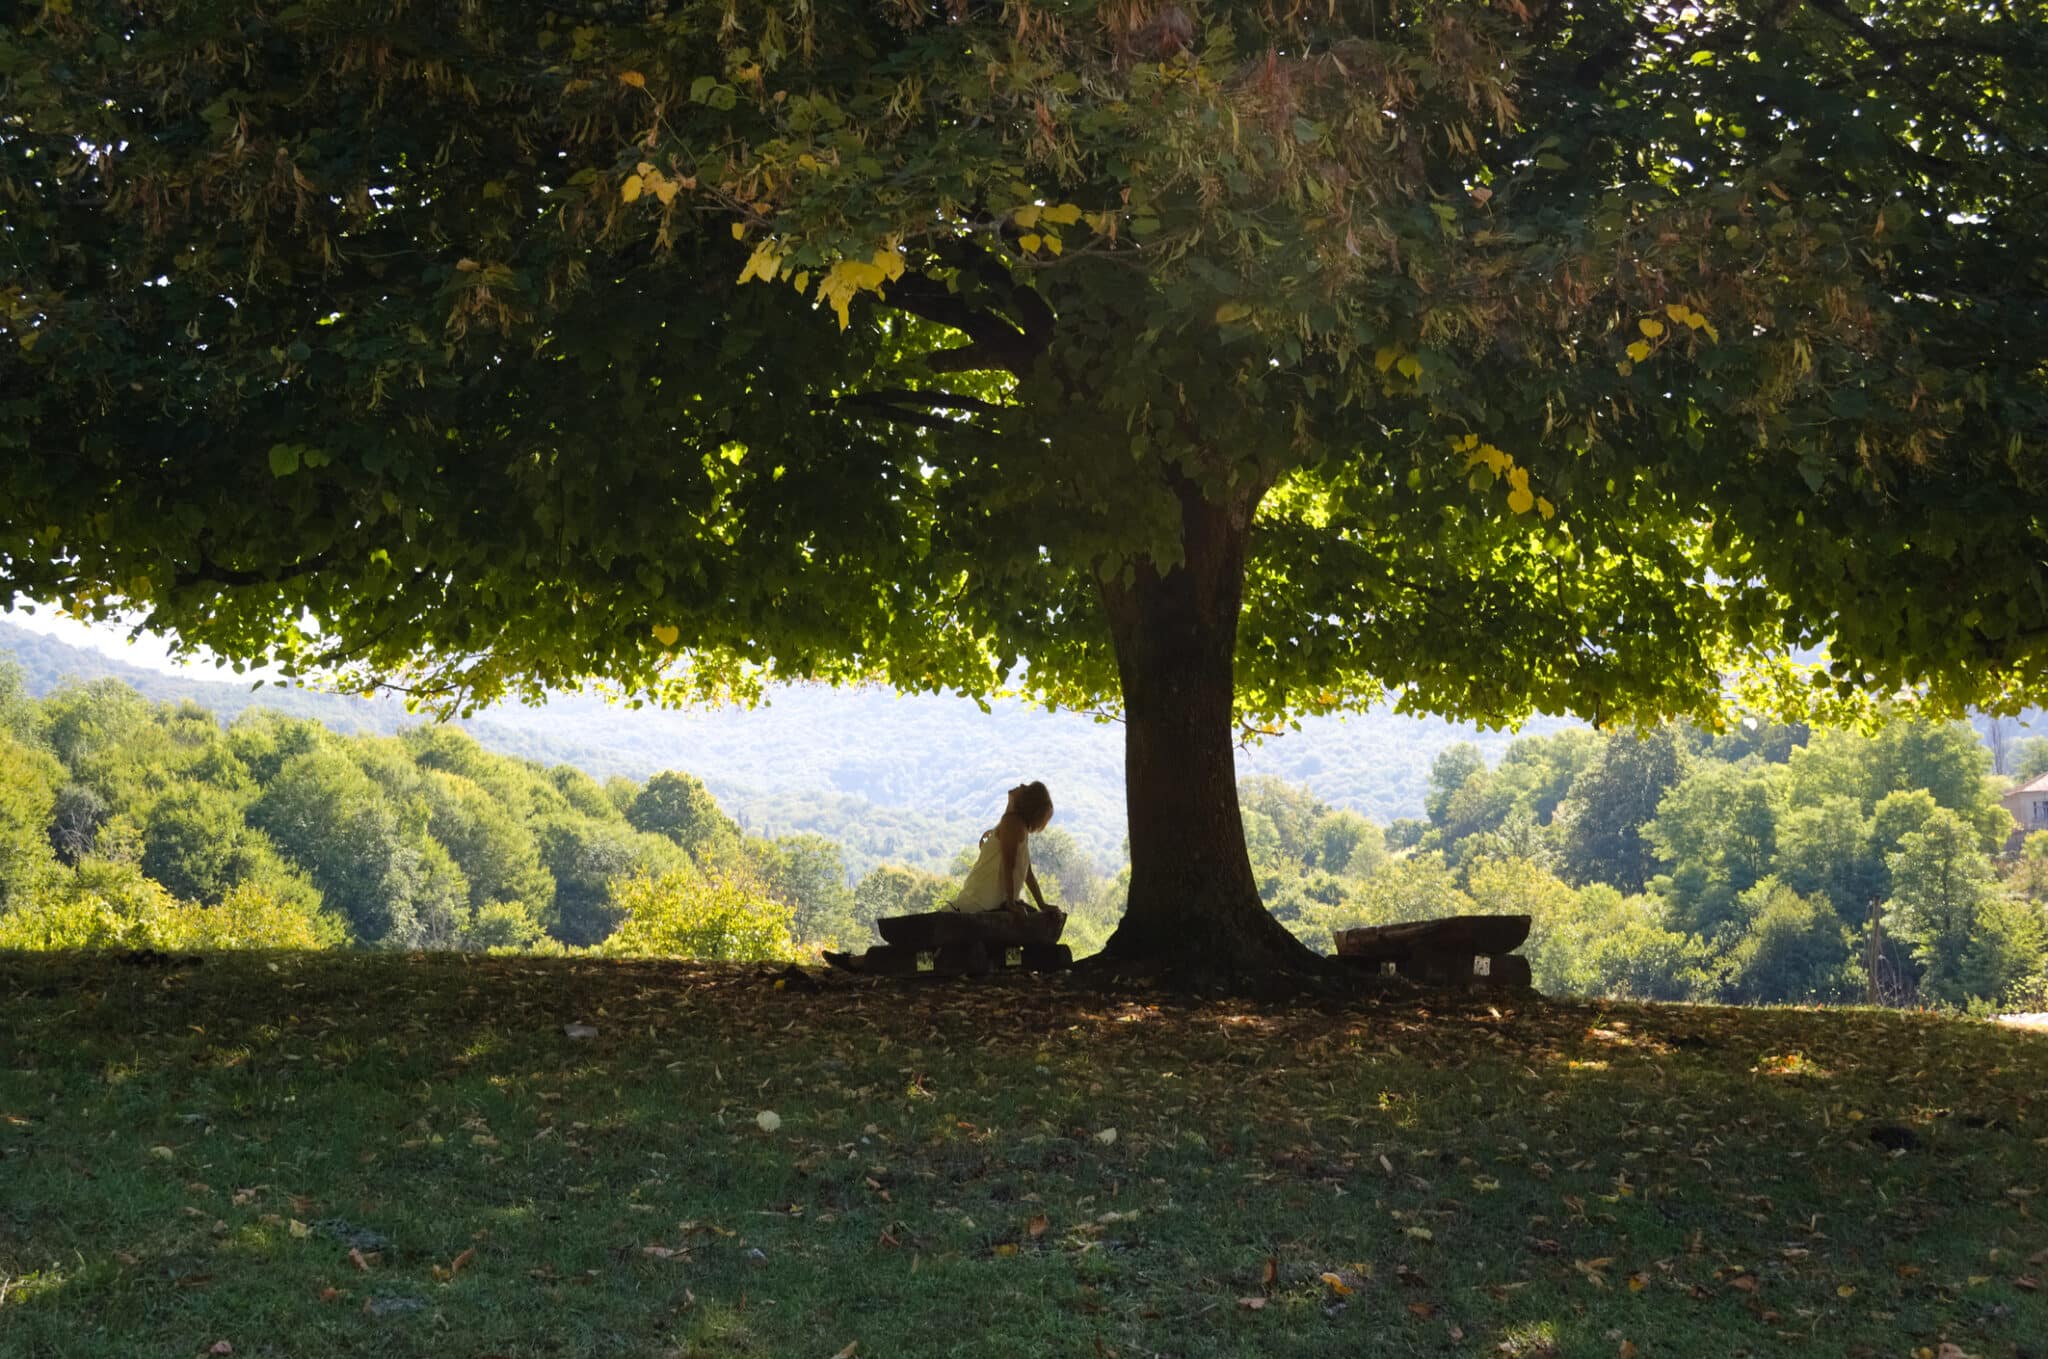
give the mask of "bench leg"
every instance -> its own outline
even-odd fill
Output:
[[[1056,971],[1068,969],[1072,964],[1072,952],[1069,946],[1062,944],[1025,944],[1021,951],[1021,968],[1028,971]]]

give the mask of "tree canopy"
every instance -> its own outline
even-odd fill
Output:
[[[1123,951],[1265,947],[1229,769],[1233,724],[1378,700],[1500,722],[1540,709],[1609,720],[1722,711],[1732,673],[1779,706],[1915,686],[1938,703],[2008,705],[2048,667],[2045,265],[2048,29],[2042,4],[1371,0],[1241,3],[502,3],[448,13],[389,3],[133,5],[74,0],[15,19],[0,48],[1,291],[0,586],[96,615],[129,608],[189,644],[394,684],[451,707],[599,675],[658,698],[751,689],[764,677],[878,678],[905,689],[1024,687],[1055,703],[1111,705],[1127,722],[1133,874]],[[1802,646],[1827,649],[1813,677],[1781,659]]]

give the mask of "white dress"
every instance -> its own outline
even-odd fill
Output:
[[[992,830],[981,842],[978,858],[970,870],[961,890],[949,909],[966,913],[977,913],[998,910],[1010,902],[1022,899],[1030,862],[1028,836],[1017,844],[1014,862],[1014,879],[1009,885],[1002,882],[1002,846],[999,838]]]

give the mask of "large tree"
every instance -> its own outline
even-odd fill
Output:
[[[1260,906],[1239,823],[1232,755],[1240,724],[1376,701],[1497,721],[1539,709],[1609,720],[1720,712],[1735,673],[1790,708],[1816,695],[1919,686],[1939,702],[2010,702],[2048,663],[2043,267],[2048,50],[2039,0],[1707,0],[1683,7],[1632,0],[1008,0],[694,0],[429,6],[385,0],[77,0],[22,10],[0,43],[0,587],[100,616],[126,608],[191,645],[379,682],[455,707],[597,675],[658,698],[749,689],[768,677],[878,678],[905,689],[1022,687],[1054,703],[1111,706],[1127,731],[1131,897],[1110,953],[1274,964],[1304,956]],[[1832,668],[1808,688],[1769,657],[1823,644]]]

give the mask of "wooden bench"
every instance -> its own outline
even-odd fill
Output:
[[[1333,931],[1338,960],[1377,972],[1390,970],[1398,976],[1429,984],[1526,989],[1532,984],[1529,960],[1512,952],[1527,940],[1533,921],[1528,914],[1507,915],[1463,915],[1441,919]]]
[[[1054,971],[1071,966],[1071,948],[1058,942],[1067,919],[1063,911],[1014,915],[1005,911],[970,913],[939,911],[878,918],[875,926],[886,942],[857,955],[828,952],[823,957],[833,966],[870,975],[899,976],[981,976],[1010,967],[1025,971]]]

